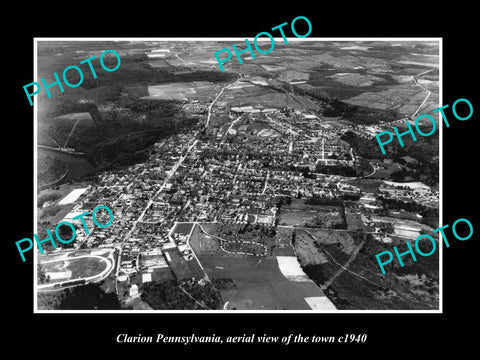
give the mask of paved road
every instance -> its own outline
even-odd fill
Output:
[[[123,239],[121,244],[121,248],[123,249],[124,243],[128,240],[135,229],[137,224],[142,220],[146,212],[153,203],[155,198],[161,193],[170,179],[175,173],[198,141],[199,140],[195,139],[184,155],[180,157],[176,164],[173,167],[157,192],[150,198],[145,207],[140,215],[135,221],[132,227],[127,234]],[[212,102],[209,106],[207,118],[205,128],[208,127],[212,112],[212,108],[215,103],[220,97],[225,89],[231,86],[239,81],[243,79],[242,74],[237,73],[240,77],[233,82],[223,87],[219,93]],[[118,276],[120,269],[121,259],[121,255],[122,251],[119,251],[117,269],[116,276]],[[194,253],[195,259],[196,257]]]
[[[418,86],[428,93],[427,94],[425,98],[413,114],[406,118],[404,118],[388,122],[384,121],[378,123],[381,125],[387,124],[391,125],[397,122],[402,122],[410,120],[417,114],[424,105],[429,98],[431,94],[431,91],[426,88],[419,83],[418,82],[416,77],[412,75],[412,80],[416,86]],[[415,76],[417,76],[418,77],[427,73],[433,71],[433,69],[421,73]]]
[[[168,176],[167,176],[159,189],[149,200],[147,204],[140,215],[135,221],[132,227],[122,241],[121,248],[123,249],[124,242],[128,240],[135,229],[137,224],[141,221],[149,207],[153,204],[154,200],[166,186],[171,177],[172,177],[188,155],[188,154],[196,144],[199,140],[195,140],[192,144],[187,150],[184,156],[180,156],[179,160],[177,162],[173,167]],[[120,264],[121,258],[121,251],[119,251],[118,264]],[[118,276],[119,271],[121,266],[117,266],[116,276]]]
[[[209,106],[208,111],[207,119],[206,121],[205,128],[207,128],[208,127],[212,112],[212,108],[216,101],[220,98],[224,91],[226,89],[230,87],[243,79],[243,76],[239,73],[237,73],[240,77],[232,83],[229,84],[223,87]]]
[[[411,116],[412,119],[420,110],[424,105],[430,96],[431,95],[431,91],[427,89],[419,83],[418,82],[415,76],[412,76],[414,83],[425,91],[427,91],[427,94],[425,98],[418,108],[417,109]]]

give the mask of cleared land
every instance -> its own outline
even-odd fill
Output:
[[[58,205],[64,205],[68,204],[73,203],[86,191],[89,189],[87,188],[82,188],[78,189],[75,189],[71,191],[68,195],[58,202]]]
[[[288,309],[312,309],[304,298],[320,298],[325,296],[321,290],[311,281],[290,281],[280,270],[278,260],[274,257],[237,257],[222,255],[218,252],[218,242],[202,232],[197,225],[193,232],[190,243],[203,267],[212,281],[220,292],[223,300],[228,301],[228,309],[256,310],[269,309],[275,310]],[[290,229],[286,230],[282,229],[275,247],[275,252],[280,252],[288,256],[292,254],[292,248],[288,249],[290,236]],[[293,272],[294,267],[285,265],[290,271],[285,270],[295,278],[300,274],[297,267]],[[293,264],[287,260],[286,264]]]
[[[291,282],[280,271],[276,259],[237,258],[217,256],[199,256],[200,261],[211,279],[228,279],[232,281],[230,288],[220,290],[222,298],[229,302],[228,309],[249,310],[262,310],[270,309],[274,310],[289,309],[307,310],[311,308],[303,298],[324,296],[321,291],[313,282]]]
[[[189,234],[191,230],[194,223],[177,223],[175,227],[172,232],[174,233]]]

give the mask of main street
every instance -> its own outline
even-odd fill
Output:
[[[182,155],[169,172],[167,176],[164,180],[160,188],[156,191],[154,195],[150,197],[146,205],[143,210],[139,216],[134,222],[131,228],[125,236],[123,237],[118,257],[118,261],[117,265],[116,276],[118,276],[120,270],[121,258],[123,248],[126,241],[128,241],[132,234],[135,230],[138,223],[141,222],[147,211],[151,206],[154,203],[154,199],[162,192],[178,169],[182,164],[192,150],[196,145],[199,139],[194,139],[193,143],[187,148],[186,152]],[[226,88],[228,88],[236,83],[242,79],[242,75],[238,74],[240,77],[233,82],[229,84],[224,86],[211,103],[208,108],[208,113],[205,125],[205,128],[207,128],[212,114],[212,110],[213,106],[218,100],[221,96]],[[196,137],[199,135],[197,133]]]

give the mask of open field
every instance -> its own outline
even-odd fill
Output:
[[[89,277],[97,274],[102,272],[108,265],[104,261],[97,258],[83,258],[81,259],[75,259],[69,260],[68,268],[72,271],[72,278],[78,278]]]
[[[283,228],[278,228],[274,244],[271,249],[268,257],[246,257],[232,256],[220,250],[219,241],[203,233],[197,225],[192,234],[190,244],[209,277],[220,292],[224,300],[229,302],[228,309],[309,309],[313,308],[324,309],[331,309],[332,305],[324,296],[320,289],[307,277],[299,266],[293,249],[290,244],[291,238],[291,229]],[[212,232],[212,224],[202,224],[207,226],[208,230]],[[305,298],[311,298],[309,304]],[[272,250],[275,257],[271,256]]]
[[[286,82],[299,81],[309,80],[309,76],[310,77],[308,72],[302,72],[294,70],[289,70],[281,72],[277,80]]]
[[[314,241],[310,237],[304,236],[296,236],[294,245],[295,247],[295,251],[301,264],[304,266],[306,265],[328,263],[328,260],[325,254],[316,246]]]
[[[173,84],[150,85],[148,87],[148,97],[143,97],[140,99],[148,99],[171,100],[187,100],[187,95],[191,95],[195,94],[194,88],[191,84],[187,83],[171,83]]]
[[[198,264],[196,260],[185,260],[176,247],[171,249],[165,250],[164,249],[164,253],[168,254],[169,261],[167,262],[170,268],[174,274],[177,280],[181,281],[187,279],[195,278],[195,280],[199,280],[203,278],[204,274],[202,270]]]
[[[82,255],[74,257],[66,257],[56,258],[44,257],[39,261],[47,277],[50,277],[50,281],[42,286],[47,287],[51,284],[60,283],[66,281],[71,281],[76,279],[97,280],[104,277],[106,273],[107,273],[113,269],[113,264],[111,260],[105,257],[96,255]]]
[[[385,79],[376,76],[368,75],[362,75],[358,73],[336,73],[328,77],[338,82],[344,84],[354,86],[366,87],[371,86],[377,83],[385,82]]]
[[[320,227],[328,228],[332,227],[336,228],[343,227],[344,221],[342,217],[341,208],[331,207],[329,207],[334,209],[325,209],[309,210],[307,211],[282,209],[277,217],[279,221],[278,224],[285,226],[297,226]]]
[[[356,213],[346,213],[345,215],[346,221],[348,228],[348,230],[353,231],[362,231],[366,230],[366,228],[363,222],[361,215]]]
[[[172,232],[174,233],[189,234],[191,230],[194,223],[177,223],[175,227]]]
[[[211,257],[199,256],[200,261],[212,280],[229,279],[230,286],[224,289],[219,289],[223,299],[229,302],[228,309],[249,310],[275,310],[290,309],[307,310],[311,309],[305,299],[309,297],[323,297],[322,291],[312,282],[299,282],[289,281],[280,271],[276,259],[235,258],[215,256]]]
[[[291,95],[288,95],[284,92],[275,92],[270,89],[257,87],[247,93],[241,90],[229,91],[229,95],[227,95],[223,98],[232,106],[239,106],[255,104],[256,105],[261,105],[266,108],[284,108],[286,104],[295,109],[318,110],[319,108],[317,104],[304,96],[296,95],[295,98],[298,101],[292,100]]]
[[[346,228],[342,208],[338,206],[322,205],[315,205],[305,204],[305,201],[301,199],[292,199],[291,204],[283,204],[277,216],[278,220],[278,225],[285,226],[299,226],[333,228]]]
[[[379,180],[369,179],[354,179],[356,180],[352,180],[346,181],[350,184],[359,188],[362,192],[369,193],[377,194],[379,191],[379,187],[382,183],[383,182]]]
[[[409,85],[400,85],[393,88],[378,92],[366,92],[344,101],[350,104],[376,109],[385,110],[392,108],[397,109],[402,114],[411,115],[425,99],[425,91],[417,87]]]
[[[79,188],[73,190],[65,197],[58,202],[58,205],[64,205],[73,203],[84,193],[89,189],[87,188]]]
[[[273,249],[273,255],[277,257],[280,256],[295,256],[295,252],[292,246],[292,239],[293,229],[289,228],[282,228],[278,227],[276,231],[275,242]]]
[[[313,229],[309,228],[308,231],[313,234],[321,245],[335,245],[339,250],[347,255],[350,255],[361,240],[361,236],[348,231],[336,230],[325,230]],[[310,242],[309,237],[302,229],[297,229],[296,232],[297,240],[303,239]]]
[[[220,242],[214,238],[208,235],[203,234],[199,226],[196,226],[189,241],[190,245],[197,255],[202,255],[206,256],[218,254],[222,253],[220,246]]]
[[[294,226],[303,223],[316,217],[318,213],[316,212],[309,212],[298,210],[294,210],[282,209],[277,217],[278,221],[278,225],[287,226]]]

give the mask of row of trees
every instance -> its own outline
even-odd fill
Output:
[[[43,293],[38,293],[37,297],[38,301],[38,308],[48,310],[114,310],[121,309],[121,305],[115,293],[107,293],[96,283],[92,283],[84,285],[66,289],[62,291]]]
[[[406,202],[398,199],[386,198],[382,196],[379,196],[378,199],[381,203],[386,211],[391,210],[404,210],[409,212],[421,214],[422,218],[420,222],[431,227],[436,228],[438,227],[439,217],[439,212],[438,208],[431,208],[415,202]]]

